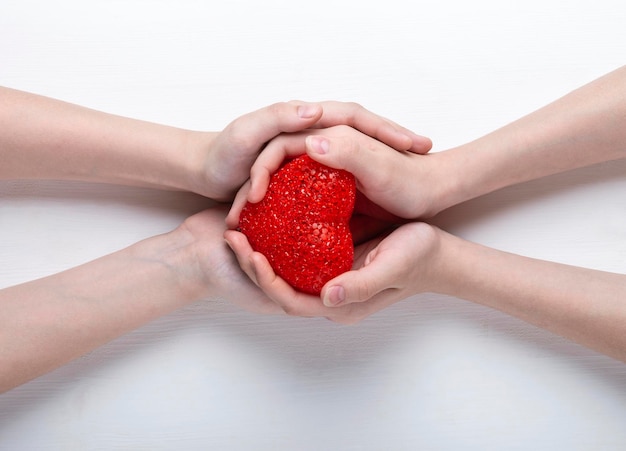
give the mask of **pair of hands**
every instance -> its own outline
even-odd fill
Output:
[[[263,313],[283,313],[306,317],[322,316],[341,323],[354,323],[399,300],[427,289],[428,267],[424,263],[436,250],[437,230],[427,224],[416,222],[404,224],[383,238],[377,232],[390,224],[435,214],[439,208],[432,180],[435,175],[425,157],[432,145],[429,139],[417,135],[352,103],[326,102],[319,104],[288,102],[273,105],[241,117],[231,123],[210,144],[205,168],[213,198],[226,201],[243,184],[224,223],[224,209],[211,209],[190,218],[181,226],[207,245],[202,266],[213,277],[206,284],[222,287],[221,294],[248,310]],[[240,212],[246,201],[259,202],[263,197],[272,174],[285,159],[306,153],[321,163],[354,173],[359,190],[364,196],[355,209],[361,219],[355,227],[355,254],[354,269],[328,282],[322,291],[322,298],[297,292],[274,273],[266,258],[251,249],[244,235],[233,230],[237,225]],[[221,232],[237,258],[222,246],[216,235]],[[248,278],[242,275],[239,267],[247,274]]]

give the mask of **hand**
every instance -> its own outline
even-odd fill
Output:
[[[354,269],[329,281],[323,288],[321,294],[323,301],[318,297],[296,291],[274,272],[266,258],[260,253],[253,251],[244,235],[233,230],[228,230],[225,234],[226,240],[235,253],[241,267],[260,288],[289,315],[311,317],[325,317],[333,321],[345,324],[353,324],[380,310],[411,295],[430,290],[434,280],[432,260],[435,258],[439,236],[438,229],[424,223],[410,223],[400,227],[384,238],[378,238],[355,248]]]
[[[357,181],[357,189],[364,195],[355,207],[355,212],[369,216],[399,222],[400,218],[413,219],[432,216],[446,207],[444,195],[456,179],[451,175],[457,166],[445,160],[445,152],[425,155],[409,151],[393,149],[385,144],[348,126],[336,126],[324,130],[306,131],[277,137],[269,143],[252,166],[250,181],[238,194],[227,220],[230,227],[236,226],[240,212],[247,201],[257,203],[264,197],[271,176],[281,165],[285,159],[294,158],[305,153],[322,164],[353,173]]]
[[[404,299],[412,295],[433,290],[439,287],[439,275],[437,269],[441,235],[441,231],[434,226],[421,222],[412,222],[399,227],[384,238],[371,241],[368,245],[356,247],[360,256],[355,260],[354,269],[338,276],[326,283],[322,290],[321,295],[324,304],[329,307],[340,307],[383,299],[393,302]]]
[[[233,254],[228,248],[223,238],[225,230],[224,220],[226,211],[225,207],[214,207],[201,212],[190,217],[177,229],[172,233],[185,234],[185,254],[191,257],[185,260],[178,271],[190,282],[186,282],[190,289],[197,289],[201,293],[200,298],[225,299],[248,311],[265,314],[284,314],[283,310],[266,296],[243,272],[239,266]]]
[[[415,134],[404,128],[363,108],[359,104],[335,102],[307,103],[299,101],[292,101],[283,103],[277,103],[240,117],[232,122],[220,133],[211,140],[207,148],[207,134],[194,135],[201,138],[191,145],[199,149],[202,156],[203,177],[194,191],[219,201],[232,200],[235,193],[250,176],[250,168],[266,143],[282,133],[291,133],[313,128],[324,128],[342,124],[349,125],[397,150],[426,153],[431,149],[432,143],[429,139]]]

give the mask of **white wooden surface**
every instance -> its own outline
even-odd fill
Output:
[[[0,449],[5,450],[277,450],[467,450],[514,449],[623,450],[626,446],[626,366],[507,316],[457,299],[424,294],[397,305],[351,328],[320,320],[254,316],[226,304],[199,304],[160,319],[56,371],[0,396]],[[618,0],[554,2],[539,0],[512,1],[364,2],[223,1],[153,1],[3,0],[0,4],[0,84],[51,96],[110,112],[184,127],[218,130],[235,117],[273,102],[295,98],[352,100],[433,138],[436,151],[476,138],[621,65],[626,54],[626,7]],[[194,195],[77,183],[39,182],[0,182],[0,286],[7,286],[62,270],[171,228],[206,204]],[[531,256],[618,272],[626,271],[626,163],[610,163],[517,186],[462,205],[442,215],[440,223],[453,232],[485,244]]]

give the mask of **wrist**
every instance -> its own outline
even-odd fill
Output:
[[[446,295],[456,296],[460,293],[458,285],[463,283],[464,278],[463,273],[463,269],[466,259],[466,245],[471,244],[461,238],[455,236],[437,227],[433,227],[435,234],[433,241],[432,251],[428,269],[426,291]]]
[[[152,237],[135,244],[130,249],[135,260],[153,268],[150,279],[154,290],[169,297],[175,308],[181,307],[206,297],[206,288],[205,277],[198,265],[197,259],[193,251],[194,237],[181,226],[170,232]]]
[[[438,212],[453,206],[489,193],[507,185],[501,179],[502,173],[497,169],[499,152],[490,149],[485,145],[472,142],[444,151],[435,154],[439,159],[436,166],[445,172],[439,175],[435,185],[439,187],[438,196]]]
[[[426,182],[429,196],[420,195],[421,199],[428,203],[418,207],[416,218],[425,217],[432,217],[444,210],[474,197],[474,182],[471,174],[467,167],[466,157],[468,152],[460,147],[428,154],[423,157],[428,163],[421,172]]]
[[[504,278],[502,268],[507,265],[502,259],[505,253],[471,242],[441,230],[439,230],[440,236],[438,256],[433,259],[432,270],[433,291],[440,294],[483,303],[485,294],[497,290]]]
[[[166,234],[153,238],[157,240],[158,246],[155,250],[155,258],[174,275],[181,299],[189,303],[204,299],[230,298],[235,291],[245,288],[247,280],[243,277],[234,255],[224,240],[226,208],[214,207],[203,211],[188,218],[177,228]]]
[[[210,173],[211,169],[219,166],[210,163],[209,158],[209,151],[213,142],[217,136],[217,132],[210,132],[186,130],[182,144],[181,142],[180,154],[184,155],[183,162],[184,166],[179,183],[179,188],[187,191],[196,193],[215,200],[217,196],[214,184],[215,177]]]

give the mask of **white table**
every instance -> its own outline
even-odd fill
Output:
[[[325,321],[252,315],[227,304],[197,304],[156,321],[53,372],[0,396],[0,450],[208,450],[504,450],[623,450],[626,446],[626,365],[507,316],[462,300],[423,294],[409,299],[350,328]],[[623,64],[626,51],[626,7],[617,0],[550,2],[445,1],[441,2],[288,2],[117,1],[109,2],[6,0],[0,4],[0,84],[34,92],[118,114],[189,128],[218,130],[235,117],[268,104],[289,99],[354,101],[432,138],[437,151],[471,140],[527,113]],[[169,229],[206,204],[195,195],[91,184],[32,182],[0,182],[0,288],[63,270]],[[596,166],[507,189],[446,211],[437,222],[456,234],[494,247],[539,258],[618,272],[626,271],[626,162]]]

